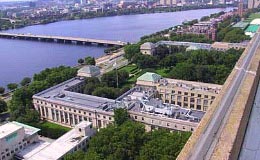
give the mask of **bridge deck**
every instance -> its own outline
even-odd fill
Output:
[[[92,43],[105,44],[114,45],[123,46],[127,44],[126,42],[117,41],[109,40],[92,39],[88,38],[69,37],[61,36],[56,36],[42,35],[26,34],[20,34],[10,33],[6,33],[0,32],[0,36],[18,37],[31,38],[37,38],[48,39],[65,40],[71,41],[86,42]]]

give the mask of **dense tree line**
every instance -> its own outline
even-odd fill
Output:
[[[7,103],[3,100],[0,99],[0,114],[7,111]]]
[[[114,99],[116,98],[129,89],[128,87],[122,87],[122,85],[124,85],[129,77],[129,73],[125,71],[117,71],[116,70],[103,74],[99,81],[99,79],[95,77],[91,77],[86,79],[86,84],[84,89],[84,93],[87,94],[103,97]]]
[[[164,129],[155,130],[150,132],[145,132],[145,128],[143,124],[129,120],[128,117],[127,111],[123,109],[116,109],[115,112],[115,124],[110,125],[106,128],[101,129],[90,141],[87,148],[87,152],[80,151],[66,156],[65,159],[69,160],[77,159],[88,160],[143,160],[160,159],[171,160],[175,159],[183,147],[190,136],[190,132],[171,132]]]
[[[43,90],[60,83],[71,78],[75,76],[77,71],[75,68],[61,66],[59,67],[52,68],[50,69],[48,68],[42,71],[38,74],[34,74],[33,80],[29,85],[22,87],[14,91],[10,104],[9,109],[10,107],[10,120],[15,120],[20,122],[27,123],[35,122],[39,121],[39,116],[37,112],[33,109],[32,98],[33,95]],[[28,78],[25,83],[28,84],[29,80]]]
[[[241,54],[243,50],[237,50],[231,49],[224,52],[211,50],[199,50],[187,51],[182,47],[169,47],[162,45],[157,47],[156,51],[156,55],[152,56],[148,55],[142,55],[138,49],[138,45],[130,45],[125,47],[126,58],[127,58],[137,65],[140,69],[150,68],[157,69],[163,68],[167,69],[167,77],[172,78],[204,82],[208,83],[212,83],[223,84],[225,80],[231,71]]]

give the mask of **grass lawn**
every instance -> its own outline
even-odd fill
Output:
[[[138,69],[138,67],[137,66],[133,64],[129,64],[129,65],[123,67],[118,70],[124,70],[128,72],[130,74],[132,74],[130,73]]]
[[[167,79],[169,70],[165,68],[159,68],[155,70],[155,72],[163,77],[166,77]]]
[[[65,127],[51,122],[45,121],[43,122],[36,123],[32,124],[28,124],[31,125],[37,128],[41,129],[41,131],[39,133],[40,135],[51,138],[52,139],[56,139],[58,138],[70,130],[71,130],[71,128]]]
[[[54,129],[58,129],[66,131],[68,131],[72,129],[70,128],[59,125],[58,124],[46,121],[43,122],[39,124],[41,125],[41,126],[50,128]]]
[[[260,18],[260,13],[253,13],[248,17],[250,18],[248,18],[243,22],[251,22],[253,19]]]

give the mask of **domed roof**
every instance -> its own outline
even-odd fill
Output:
[[[147,43],[142,44],[140,48],[141,50],[144,49],[151,49],[155,48],[155,44],[154,44],[150,42],[145,42]]]
[[[86,66],[85,66],[78,70],[78,73],[84,73],[91,74],[97,72],[101,71],[100,70],[97,66],[92,65],[88,65]]]

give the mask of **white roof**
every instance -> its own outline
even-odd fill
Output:
[[[260,19],[258,18],[253,20],[249,23],[251,24],[260,25]]]
[[[7,123],[1,126],[0,127],[0,139],[1,139],[9,135],[10,134],[11,134],[17,131],[22,128],[24,127],[20,126],[19,126],[12,123]]]
[[[27,160],[56,160],[60,158],[69,152],[69,151],[80,143],[87,138],[88,138],[88,136],[84,136],[78,132],[77,128],[74,128],[59,138],[48,146],[44,148],[39,152],[34,155],[30,158]],[[83,121],[76,126],[86,126],[92,124],[89,122]]]
[[[153,49],[155,46],[156,45],[150,42],[145,42],[147,43],[142,44],[140,48],[141,49]]]
[[[91,74],[97,72],[98,72],[100,71],[99,67],[92,65],[88,65],[86,66],[85,66],[78,70],[78,73],[84,73]]]

